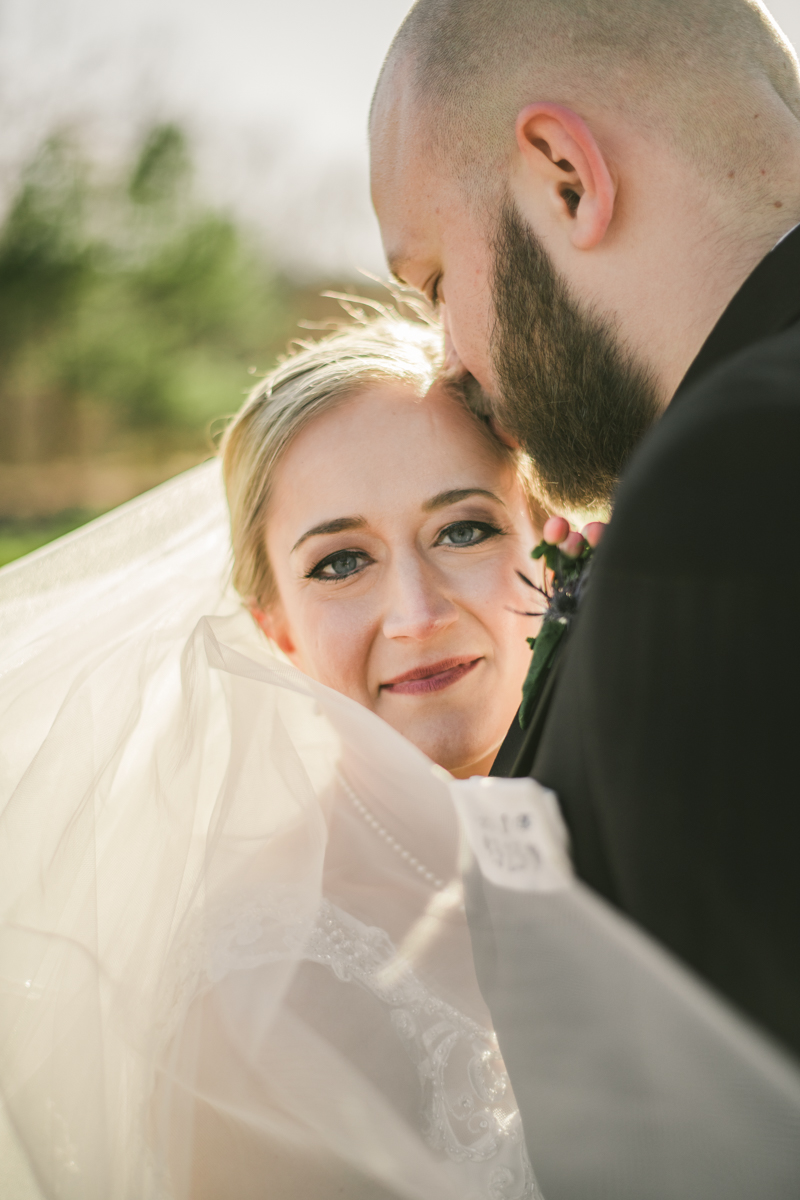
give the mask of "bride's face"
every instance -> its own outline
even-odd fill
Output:
[[[266,631],[304,672],[372,709],[445,768],[462,775],[486,772],[514,716],[531,654],[525,640],[532,621],[519,613],[530,606],[531,594],[515,573],[529,570],[529,554],[536,538],[516,472],[493,451],[491,444],[444,388],[436,386],[423,401],[401,384],[378,384],[317,418],[295,438],[278,467],[267,522],[267,547],[279,598],[261,620]]]

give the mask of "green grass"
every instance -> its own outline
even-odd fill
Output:
[[[44,518],[18,519],[6,518],[0,519],[0,567],[14,561],[92,520],[98,513],[82,510],[69,510]]]

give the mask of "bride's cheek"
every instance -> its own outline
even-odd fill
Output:
[[[309,614],[313,628],[309,639],[310,657],[313,661],[313,675],[321,682],[358,700],[366,686],[366,679],[369,638],[369,626],[361,605],[344,603],[335,605],[322,604],[314,614]]]
[[[506,615],[506,608],[519,600],[517,578],[512,564],[505,556],[493,555],[482,561],[469,564],[458,582],[463,597],[477,606],[489,617],[495,617],[500,614]]]

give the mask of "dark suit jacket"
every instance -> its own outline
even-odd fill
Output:
[[[628,466],[584,603],[563,655],[546,721],[526,751],[535,778],[557,792],[570,831],[577,872],[587,883],[639,924],[767,1031],[800,1056],[800,449],[800,226],[767,256],[737,294],[711,334],[662,420],[645,439]]]

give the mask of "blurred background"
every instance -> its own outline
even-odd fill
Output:
[[[367,184],[366,114],[381,60],[411,0],[146,0],[0,0],[0,566],[209,456],[225,416],[236,410],[252,383],[303,330],[298,322],[336,318],[336,303],[320,295],[329,289],[378,294],[364,273],[382,275],[385,269]],[[768,7],[795,46],[800,46],[800,0],[774,0]]]

